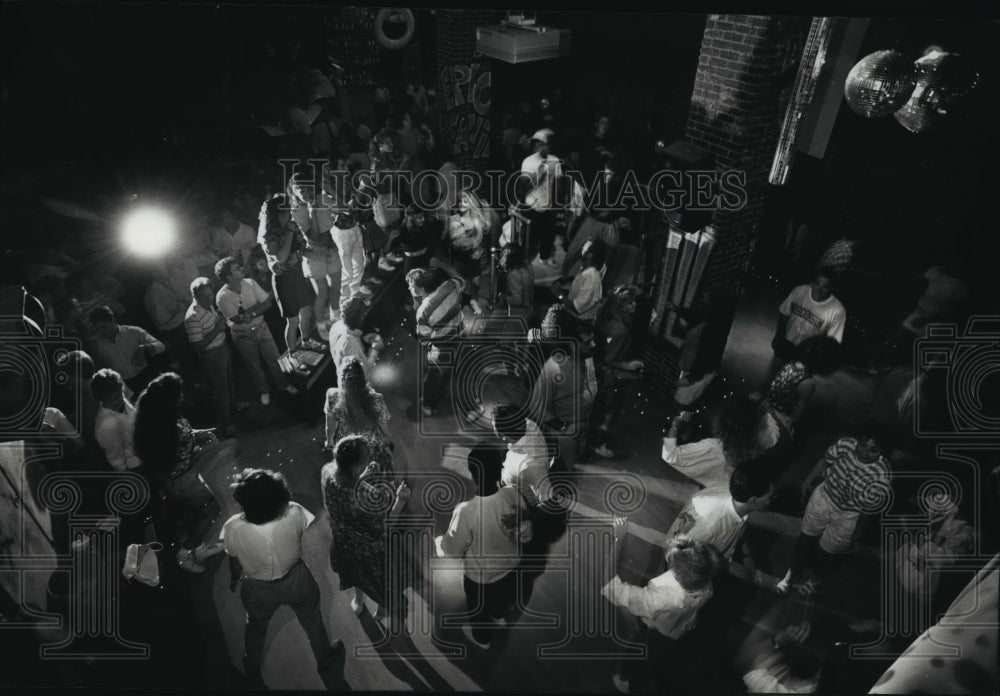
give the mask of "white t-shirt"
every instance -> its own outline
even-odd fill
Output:
[[[501,473],[501,482],[508,486],[527,486],[541,503],[547,501],[552,495],[551,486],[548,481],[549,459],[548,447],[545,439],[538,426],[529,418],[524,436],[508,447]]]
[[[732,496],[726,488],[706,488],[696,493],[683,508],[667,533],[667,545],[676,536],[684,534],[695,540],[714,545],[730,561],[741,536],[747,518],[737,514]]]
[[[823,302],[815,302],[811,296],[811,286],[807,284],[796,287],[781,304],[779,308],[780,313],[789,317],[784,337],[795,346],[804,340],[814,336],[827,335],[841,343],[846,319],[846,311],[838,299],[832,295]]]
[[[547,171],[552,176],[557,175],[560,171],[561,160],[551,155],[543,157],[538,151],[526,157],[522,162],[521,172],[527,176],[531,177],[532,183],[537,184],[540,178],[540,170],[543,164],[546,165]]]
[[[475,497],[458,505],[455,509],[447,533],[435,540],[438,555],[444,557],[463,557],[464,572],[470,579],[481,584],[497,582],[520,564],[520,543],[530,541],[533,533],[533,526],[524,513],[524,504],[521,496],[513,487],[504,487],[488,497]],[[509,514],[510,527],[504,522]]]
[[[301,537],[306,528],[315,520],[315,516],[299,504],[292,501],[281,516],[264,524],[253,524],[247,521],[243,513],[234,514],[224,525],[219,537],[227,554],[239,560],[247,577],[263,581],[272,581],[284,577],[292,567],[298,563],[302,556]]]
[[[232,321],[233,317],[238,316],[240,308],[247,309],[269,299],[268,295],[257,282],[249,278],[244,278],[240,284],[240,293],[235,292],[225,285],[219,290],[216,296],[216,302],[219,310],[226,319],[229,327],[238,333],[250,331],[264,322],[263,317],[259,314],[248,322],[243,324],[237,324]]]
[[[213,251],[221,257],[232,256],[239,258],[243,264],[248,262],[250,253],[257,242],[257,233],[253,228],[241,222],[238,226],[236,232],[232,234],[223,226],[215,228],[210,231],[210,245]]]

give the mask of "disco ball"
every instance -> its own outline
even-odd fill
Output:
[[[976,70],[959,54],[932,50],[914,63],[916,83],[910,97],[894,116],[897,121],[908,130],[915,133],[925,132],[934,126],[947,112],[948,108],[970,93],[977,85],[979,76]]]
[[[887,116],[895,112],[907,99],[913,91],[916,79],[913,63],[904,55],[894,50],[884,50],[870,54],[858,62],[851,70],[846,79],[844,88],[845,98],[852,110],[862,116],[869,118]]]

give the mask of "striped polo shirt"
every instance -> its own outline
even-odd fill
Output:
[[[458,336],[462,325],[461,302],[461,292],[455,280],[448,280],[424,298],[417,311],[416,315],[417,331],[422,337],[434,339],[443,339],[454,338]]]
[[[184,323],[189,342],[194,343],[200,340],[215,327],[217,322],[222,320],[221,315],[214,309],[207,309],[201,306],[197,302],[193,302],[186,312]],[[208,350],[221,347],[225,340],[225,331],[222,331],[213,339],[211,343],[201,350]]]
[[[859,460],[855,453],[858,442],[855,438],[845,437],[840,439],[829,448],[824,458],[829,465],[826,473],[824,486],[827,494],[833,503],[842,510],[850,512],[863,512],[871,510],[889,489],[891,479],[888,461],[883,457],[872,463],[864,463]]]

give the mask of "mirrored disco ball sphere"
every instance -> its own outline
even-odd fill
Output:
[[[884,50],[870,54],[858,62],[850,71],[845,82],[844,92],[846,101],[853,111],[864,117],[872,118],[886,116],[894,113],[907,99],[913,91],[916,79],[913,64],[905,55],[893,50]]]
[[[893,117],[910,132],[919,133],[932,129],[947,112],[948,108],[970,93],[977,86],[979,75],[973,66],[959,54],[932,50],[914,63],[916,78],[916,84],[909,98]]]

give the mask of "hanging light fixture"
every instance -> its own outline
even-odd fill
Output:
[[[862,116],[869,118],[883,117],[892,114],[902,106],[913,91],[916,81],[914,66],[908,57],[895,50],[884,50],[870,54],[859,61],[850,71],[846,79],[844,88],[845,98],[852,110]]]
[[[915,86],[909,98],[895,114],[894,118],[906,129],[915,133],[921,133],[933,128],[946,113],[948,109],[972,91],[977,85],[979,76],[974,67],[960,54],[945,52],[934,47],[914,63],[916,78]]]

